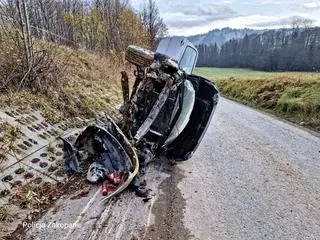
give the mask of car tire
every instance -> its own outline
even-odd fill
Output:
[[[125,59],[129,62],[133,64],[141,67],[145,67],[149,66],[153,63],[154,59],[154,52],[150,51],[150,50],[135,46],[131,45],[127,48],[125,55]]]

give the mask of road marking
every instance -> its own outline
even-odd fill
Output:
[[[78,216],[76,221],[72,224],[75,226],[79,223],[93,203],[95,199],[100,193],[100,189],[98,189],[90,200],[86,205],[82,211]],[[66,240],[73,239],[70,237],[71,235],[75,230],[75,228],[72,228],[68,231],[67,235],[62,239]]]
[[[108,215],[112,204],[111,204],[108,206],[109,207],[105,209],[101,215],[99,220],[97,224],[97,227],[94,229],[89,238],[90,240],[94,240],[97,239],[99,233],[105,220]]]
[[[125,220],[127,216],[131,206],[132,200],[132,198],[127,206],[126,212],[125,213],[122,218],[121,222],[116,233],[116,238],[115,238],[116,240],[120,239],[120,235],[122,232]]]
[[[149,209],[147,222],[144,233],[143,238],[144,240],[146,237],[148,228],[149,228],[151,220],[153,205],[154,207],[155,199],[153,198],[152,197],[151,202]]]

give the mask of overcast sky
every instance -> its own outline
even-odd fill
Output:
[[[256,29],[267,28],[277,28],[290,26],[293,20],[298,18],[307,19],[313,22],[313,26],[320,26],[320,0],[246,0],[242,1],[230,0],[185,0],[181,1],[177,0],[156,0],[161,15],[168,27],[170,35],[193,35],[207,32],[213,29],[226,27],[237,28],[252,28]],[[131,0],[132,6],[137,9],[141,8],[144,0]]]

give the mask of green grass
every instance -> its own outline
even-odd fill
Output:
[[[222,68],[197,68],[195,74],[203,76],[216,82],[222,94],[227,97],[238,101],[267,111],[291,121],[320,132],[320,73],[294,72],[271,72],[255,71],[246,69]]]
[[[309,79],[316,79],[320,80],[320,75],[319,73],[309,72],[271,72],[257,71],[248,69],[234,68],[208,68],[202,67],[204,68],[196,68],[194,73],[197,75],[203,76],[209,79],[218,80],[228,79],[232,78],[241,79],[256,79],[275,78],[288,77],[292,78]]]

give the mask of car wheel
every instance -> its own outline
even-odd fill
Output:
[[[125,58],[127,61],[133,64],[141,67],[145,67],[149,66],[153,63],[154,59],[154,52],[150,51],[150,50],[135,46],[131,45],[129,45],[126,51]]]

